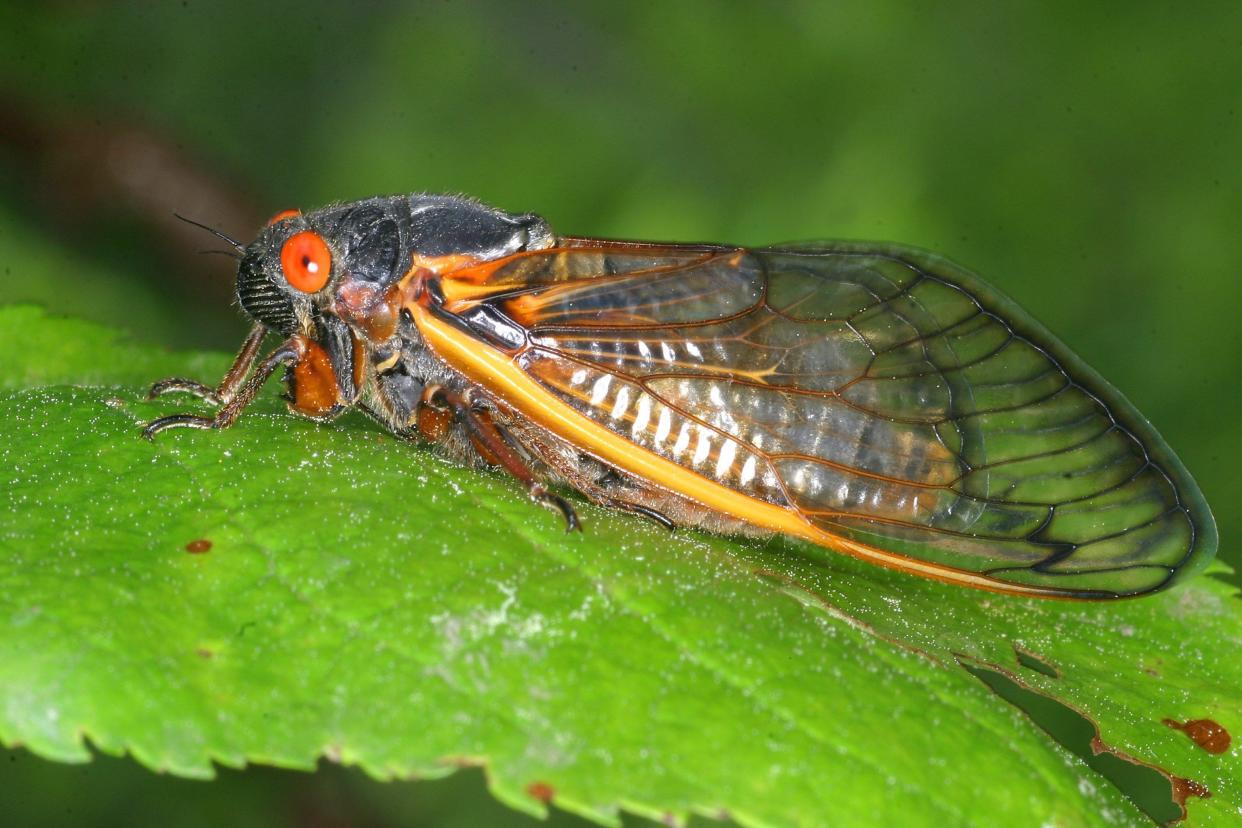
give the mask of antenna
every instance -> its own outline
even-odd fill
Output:
[[[233,246],[239,253],[244,251],[244,245],[218,230],[199,222],[193,220],[174,212],[173,215],[178,219],[184,222],[202,229],[210,233]]]

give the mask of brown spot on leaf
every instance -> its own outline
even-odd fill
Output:
[[[548,783],[540,781],[535,781],[526,786],[526,793],[533,798],[545,804],[551,801],[555,795],[555,789]]]
[[[1172,719],[1166,718],[1161,721],[1171,728],[1183,731],[1194,743],[1206,751],[1213,754],[1221,754],[1227,751],[1231,744],[1231,735],[1223,726],[1211,719],[1195,719],[1180,723]]]
[[[1175,802],[1185,811],[1185,802],[1188,797],[1211,798],[1211,792],[1201,784],[1189,779],[1173,776],[1171,780],[1173,788],[1172,796]]]
[[[211,549],[213,545],[212,541],[205,539],[195,539],[185,545],[185,550],[192,554],[202,554],[207,552]]]
[[[205,647],[200,647],[196,649],[196,654],[200,657],[206,659],[210,659],[214,658],[215,652],[209,648]]]

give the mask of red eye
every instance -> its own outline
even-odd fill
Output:
[[[275,214],[268,222],[269,226],[277,223],[286,219],[292,218],[300,215],[300,211],[296,209],[287,209]]]
[[[281,264],[286,279],[294,288],[307,293],[318,292],[327,282],[331,269],[331,253],[326,243],[319,234],[312,231],[303,231],[293,235],[284,242],[281,252]]]

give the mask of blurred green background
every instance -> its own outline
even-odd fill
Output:
[[[1133,400],[1155,423],[1201,483],[1221,525],[1221,558],[1237,566],[1239,517],[1228,508],[1242,437],[1236,369],[1242,366],[1242,227],[1242,115],[1242,5],[1230,4],[1017,4],[857,2],[355,3],[115,2],[81,0],[0,4],[0,302],[29,301],[125,329],[144,342],[232,351],[247,328],[231,303],[231,260],[195,254],[214,240],[171,219],[173,209],[247,240],[268,215],[288,207],[414,190],[465,192],[508,210],[540,212],[562,233],[614,237],[766,243],[820,237],[894,240],[934,249],[976,270],[1033,312]],[[362,826],[527,824],[486,799],[478,772],[441,782],[378,785],[349,770],[228,772],[214,785],[156,777],[122,759],[62,768],[14,751],[0,766],[0,791],[25,824],[193,824]]]

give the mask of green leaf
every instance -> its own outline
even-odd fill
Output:
[[[1236,749],[1210,754],[1161,720],[1212,719],[1233,734],[1242,733],[1242,613],[1235,588],[1210,576],[1146,599],[1109,603],[1070,603],[999,597],[888,572],[780,538],[758,542],[663,530],[647,522],[579,504],[587,531],[571,535],[502,476],[463,470],[352,417],[323,427],[286,414],[273,389],[228,432],[167,432],[152,444],[138,438],[145,420],[200,405],[180,400],[142,401],[145,383],[174,372],[212,381],[227,367],[227,355],[174,355],[134,345],[92,324],[49,318],[29,308],[0,308],[0,358],[6,366],[0,398],[0,740],[65,762],[126,751],[151,768],[199,778],[247,762],[311,769],[322,755],[381,777],[441,776],[462,765],[484,765],[492,792],[514,807],[541,813],[546,801],[600,821],[615,823],[620,810],[666,819],[729,815],[741,825],[1148,824],[1135,798],[1162,820],[1178,816],[1165,778],[1142,770],[1126,796],[1104,776],[1145,763],[1211,792],[1185,799],[1194,824],[1232,824],[1242,808],[1242,765]],[[1031,719],[1060,734],[1064,748]]]

